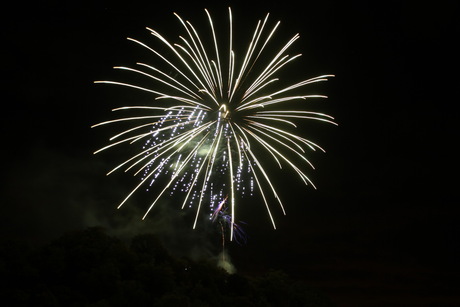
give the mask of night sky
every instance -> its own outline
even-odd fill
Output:
[[[129,236],[142,232],[152,231],[167,239],[178,253],[213,254],[220,244],[180,221],[182,215],[173,199],[166,200],[146,221],[141,221],[142,208],[150,204],[151,195],[138,196],[146,202],[116,210],[117,205],[136,183],[123,174],[104,176],[124,154],[115,152],[93,156],[92,152],[106,144],[114,132],[109,129],[90,129],[91,125],[112,118],[110,110],[136,98],[136,94],[127,89],[92,84],[94,80],[113,79],[117,74],[111,68],[116,65],[133,65],[139,61],[148,61],[138,46],[126,40],[128,36],[154,43],[145,27],[150,26],[174,40],[185,31],[172,13],[176,12],[199,28],[206,27],[205,7],[215,16],[215,23],[226,27],[227,7],[231,6],[240,35],[252,33],[256,21],[270,11],[272,22],[282,20],[276,37],[286,40],[298,32],[301,36],[292,49],[303,55],[291,70],[294,80],[335,73],[335,78],[313,89],[330,97],[316,105],[321,111],[334,116],[339,127],[314,122],[304,134],[327,150],[325,154],[317,152],[310,156],[317,170],[308,171],[318,190],[304,186],[293,173],[284,173],[279,189],[287,211],[286,217],[276,211],[277,230],[273,230],[261,199],[244,199],[241,220],[245,221],[249,239],[246,245],[231,244],[230,255],[237,270],[253,274],[279,268],[295,278],[304,280],[330,297],[339,306],[460,306],[459,259],[458,156],[455,152],[458,145],[458,50],[456,46],[460,32],[458,18],[460,11],[457,1],[410,4],[402,1],[303,1],[289,5],[283,1],[205,1],[185,4],[171,1],[127,1],[120,5],[109,2],[52,1],[46,4],[21,2],[6,10],[2,26],[2,149],[1,236],[38,244],[46,243],[69,231],[101,225],[117,236]]]

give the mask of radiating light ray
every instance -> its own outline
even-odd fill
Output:
[[[243,163],[242,160],[243,158],[241,150],[241,146],[239,146],[240,143],[238,134],[236,133],[235,132],[234,127],[233,129],[233,125],[230,121],[230,127],[234,136],[235,142],[238,152],[238,161],[240,162],[239,166],[241,169],[243,165],[241,164]]]
[[[230,185],[231,185],[230,189],[231,197],[230,195],[231,205],[230,204],[231,212],[231,220],[230,231],[231,231],[230,235],[230,239],[232,242],[235,220],[234,222],[235,214],[235,210],[234,193],[235,195],[234,186],[233,166],[230,142],[230,141],[229,137],[227,140],[227,144],[229,160],[229,168],[230,172],[229,173]]]
[[[275,189],[269,177],[259,161],[250,148],[248,148],[247,152],[251,156],[255,163],[255,164],[265,178],[275,198],[279,203],[283,211],[283,214],[286,214],[280,198],[279,198]],[[264,194],[263,191],[262,187],[259,180],[258,181],[257,176],[254,168],[251,163],[251,169],[258,184],[260,190],[263,196],[266,206],[268,212],[274,228],[276,229],[275,222],[272,215],[270,210],[269,209],[268,203]]]
[[[217,96],[215,90],[218,86],[216,77],[213,73],[212,67],[207,54],[206,50],[203,46],[203,44],[196,30],[190,22],[187,22],[187,23],[193,31],[194,34],[197,39],[197,41],[199,44],[199,49],[197,45],[196,47],[197,51],[200,56],[201,60],[203,64],[202,65],[206,72],[207,72],[208,78],[210,82],[210,87],[215,96]],[[210,25],[212,24],[212,20],[208,20],[210,21]]]
[[[281,118],[277,118],[273,116],[249,116],[248,114],[247,118],[259,119],[268,120],[278,121],[286,123],[293,126],[293,127],[297,128],[297,126],[291,121]]]
[[[111,81],[96,81],[93,83],[102,83],[118,85],[129,87],[152,93],[153,94],[159,95],[163,95],[162,93],[149,89],[140,86],[132,85],[127,83]]]
[[[128,110],[133,109],[141,109],[154,110],[167,111],[173,108],[158,107],[146,106],[124,106],[126,107],[121,107],[112,109],[112,111]],[[184,106],[179,106],[183,108],[189,107],[191,106],[187,106],[183,105]]]
[[[130,169],[136,165],[149,157],[154,154],[158,152],[159,149],[154,149],[161,146],[169,146],[172,148],[181,142],[195,131],[191,130],[193,131],[188,131],[181,135],[181,134],[178,135],[173,137],[166,142],[161,144],[158,144],[154,146],[148,148],[135,155],[129,159],[121,163],[109,172],[106,174],[109,175],[126,164],[139,157],[140,156],[142,156],[142,158],[138,160],[125,170],[125,172],[129,171]],[[164,154],[165,149],[163,149],[163,153],[159,154],[161,155]]]
[[[209,181],[212,174],[213,167],[216,160],[217,152],[218,154],[219,146],[220,142],[222,139],[223,126],[220,126],[217,138],[213,141],[213,144],[211,148],[210,153],[212,150],[212,154],[211,159],[209,162],[209,167],[210,165],[209,171],[207,175],[207,179],[205,180]]]
[[[318,117],[308,116],[302,115],[298,115],[278,114],[270,114],[270,116],[260,114],[256,116],[251,117],[254,118],[275,120],[279,120],[281,119],[276,117],[289,118],[293,118],[310,119],[327,122],[336,125],[336,123],[330,120]],[[295,126],[296,128],[296,125],[289,121],[285,120],[286,122]]]
[[[183,41],[187,44],[194,55],[193,57],[190,57],[195,63],[206,80],[210,90],[215,94],[214,90],[217,86],[215,83],[215,79],[212,73],[212,69],[205,49],[197,32],[191,23],[187,21],[185,22],[181,19],[179,15],[175,14],[182,24],[186,30],[192,42],[191,46],[188,41],[181,37]],[[212,21],[209,16],[210,25],[212,25]],[[212,84],[213,82],[214,79],[214,84]]]
[[[303,154],[305,151],[302,146],[298,143],[296,142],[297,138],[292,138],[282,134],[276,131],[271,130],[264,127],[260,127],[262,131],[263,128],[264,130],[273,134],[291,143],[301,150]],[[256,122],[253,126],[257,126]],[[249,124],[251,124],[251,121],[248,121]]]
[[[157,150],[153,150],[161,145],[163,146],[167,146],[160,155],[160,156],[166,152],[169,145],[172,148],[177,145],[184,142],[186,138],[193,137],[194,133],[196,135],[197,130],[200,132],[205,129],[213,123],[204,126],[196,130],[191,130],[170,138],[169,140],[165,141],[165,143],[156,145],[146,149],[146,150],[142,151],[124,162],[120,164],[109,172],[106,174],[108,175],[140,156],[143,157],[137,161],[124,171],[126,172],[136,165],[149,157],[157,152]],[[103,150],[107,147],[100,149],[99,151]]]
[[[303,155],[304,151],[302,153],[297,151],[297,150],[288,145],[284,142],[281,141],[281,140],[266,133],[261,130],[254,127],[250,127],[253,131],[257,131],[258,133],[263,135],[273,140],[279,144],[287,148],[292,152],[299,156],[300,158],[304,160],[314,169],[315,169],[312,163]],[[258,138],[263,139],[259,135]]]
[[[212,95],[215,95],[214,88],[208,72],[206,66],[205,66],[200,62],[196,60],[197,54],[194,50],[184,38],[184,41],[189,48],[189,49],[186,48],[178,44],[175,44],[175,46],[182,50],[191,60],[195,66],[198,70],[199,73],[203,76],[204,82],[207,86],[204,88],[208,88],[212,93]],[[200,91],[209,91],[203,89]],[[191,50],[191,54],[190,52],[189,50]]]
[[[239,106],[234,110],[237,111],[241,111],[255,109],[264,108],[269,105],[279,104],[283,102],[298,100],[305,100],[308,98],[316,98],[320,97],[323,98],[327,98],[326,96],[316,95],[311,95],[309,96],[289,96],[275,99],[274,100],[272,96],[265,96],[256,98]]]
[[[265,142],[261,142],[259,137],[250,130],[245,127],[242,127],[243,130],[247,132],[246,133],[253,137],[256,141],[266,149],[277,163],[280,169],[282,169],[282,165],[277,156],[266,144]]]
[[[122,118],[108,121],[102,122],[98,124],[92,126],[92,128],[95,127],[112,123],[126,121],[136,120],[143,119],[162,118],[165,116],[163,115],[149,115],[151,116],[146,116],[132,117]]]
[[[297,174],[303,182],[316,188],[303,169],[305,164],[315,169],[306,155],[306,149],[325,151],[319,145],[300,135],[297,127],[300,121],[310,120],[337,125],[333,117],[322,112],[286,108],[295,103],[303,103],[315,98],[328,98],[323,95],[303,93],[306,86],[327,80],[334,75],[323,75],[283,85],[278,75],[279,71],[291,65],[302,54],[288,55],[288,50],[301,36],[296,34],[282,44],[275,41],[275,34],[281,22],[269,25],[269,14],[257,22],[253,32],[244,52],[240,54],[235,50],[232,11],[228,8],[228,41],[223,49],[209,10],[205,10],[209,26],[209,32],[201,31],[174,12],[185,33],[174,43],[152,28],[146,28],[160,45],[154,48],[136,39],[127,39],[150,51],[162,66],[137,62],[136,68],[118,65],[114,68],[146,80],[147,86],[117,81],[98,81],[94,82],[127,87],[154,96],[150,104],[116,108],[112,111],[136,111],[143,113],[105,121],[91,127],[132,123],[131,127],[125,128],[108,139],[111,143],[94,152],[98,153],[122,144],[141,147],[136,153],[109,171],[108,175],[119,169],[141,176],[141,180],[120,204],[118,209],[137,191],[143,186],[147,188],[158,183],[156,178],[164,178],[156,196],[144,214],[144,220],[154,206],[169,192],[185,194],[180,208],[195,207],[193,229],[197,226],[199,217],[207,204],[211,220],[215,221],[218,215],[229,224],[231,241],[239,230],[235,221],[238,214],[237,199],[247,191],[259,190],[274,229],[277,229],[269,198],[273,198],[279,203],[282,213],[286,214],[285,208],[270,176],[271,163]],[[266,61],[260,58],[267,55]]]
[[[219,137],[215,138],[213,141],[212,147],[210,148],[214,148],[214,150],[210,150],[209,153],[212,151],[213,152],[213,156],[211,158],[208,162],[207,166],[209,169],[209,173],[208,171],[206,175],[205,173],[206,181],[209,181],[209,178],[211,174],[213,164],[217,150],[220,139],[220,138],[222,131],[222,126],[219,133]],[[189,189],[186,196],[181,208],[182,209],[184,208],[186,203],[189,198],[190,194],[192,191],[192,189]],[[195,184],[199,176],[195,176],[191,185],[191,186],[195,186]],[[196,225],[196,220],[198,219],[195,219],[194,225],[193,227],[197,226]],[[203,162],[200,168],[205,164]],[[199,171],[196,173],[200,173],[200,169]]]
[[[229,14],[229,51],[228,58],[229,56],[228,69],[228,75],[227,92],[229,98],[230,96],[230,89],[231,89],[233,85],[234,63],[233,39],[233,21],[231,8],[229,6],[228,10]]]
[[[174,78],[170,76],[164,72],[154,67],[153,66],[138,62],[136,64],[147,68],[154,71],[155,72],[160,74],[164,77],[169,80],[170,82],[164,80],[162,78],[163,82],[162,83],[166,84],[172,88],[177,89],[175,88],[180,88],[182,92],[185,91],[188,96],[197,99],[202,99],[198,94],[194,92],[188,87]],[[177,85],[175,86],[171,83],[169,83],[172,82]]]
[[[310,184],[315,187],[314,185],[308,177],[301,171],[300,172],[300,168],[295,165],[291,160],[287,158],[275,148],[266,141],[250,131],[249,129],[243,128],[244,129],[248,132],[261,144],[275,157],[277,156],[282,159],[290,165],[299,175],[302,179],[307,179],[303,181],[307,186],[309,182]],[[276,160],[280,166],[281,169],[281,165],[278,159],[277,158]]]
[[[178,153],[186,145],[196,137],[209,126],[213,124],[214,123],[209,124],[190,131],[190,133],[185,136],[180,136],[182,137],[178,140],[174,140],[174,143],[170,140],[167,141],[161,146],[166,147],[159,154],[158,152],[158,157],[160,157],[166,153],[168,151],[172,149],[178,145],[181,145],[177,151]],[[135,172],[135,176],[138,174],[150,164],[156,159],[154,159],[145,164]],[[127,171],[137,164],[145,158],[149,157],[150,155],[148,154],[142,159],[135,163],[126,170]],[[156,152],[152,152],[152,154],[154,153]]]
[[[195,215],[195,219],[193,225],[193,229],[195,229],[201,209],[201,205],[203,200],[204,193],[201,193],[200,195],[196,213]],[[207,167],[203,181],[201,191],[205,191],[206,189],[206,185],[208,181],[206,179],[206,174],[209,168],[209,164],[207,164]],[[202,165],[196,176],[196,177],[200,177],[199,176],[202,166],[206,163],[202,163]],[[208,151],[208,152],[205,159],[206,160],[209,155],[211,151]]]
[[[246,92],[241,102],[244,102],[245,100],[270,83],[279,79],[275,79],[277,78],[267,81],[268,77],[269,78],[286,64],[300,56],[300,55],[295,56],[290,58],[287,55],[282,58],[268,67],[258,78]]]
[[[217,63],[216,68],[217,80],[220,97],[221,99],[223,96],[223,91],[222,93],[223,87],[223,82],[222,71],[221,67],[219,50],[217,42],[216,34],[211,16],[208,10],[206,8],[205,10],[206,14],[207,14],[211,29],[213,38],[214,45],[216,56]],[[215,63],[214,61],[211,62]]]
[[[180,59],[183,64],[187,67],[188,71],[192,74],[195,79],[201,86],[201,88],[206,88],[206,86],[203,82],[202,80],[192,68],[190,65],[179,52],[175,49],[173,45],[168,42],[165,38],[156,31],[152,29],[147,27],[148,30],[151,31],[151,34],[159,39],[174,52],[178,59]],[[186,78],[189,80],[191,79]]]
[[[186,87],[185,86],[179,87],[172,84],[160,78],[154,76],[148,73],[135,69],[127,67],[121,66],[115,66],[114,69],[118,69],[123,70],[134,72],[148,77],[176,90],[188,96],[193,99],[196,99],[200,97],[192,92],[188,92],[191,91]],[[144,64],[140,63],[137,64],[142,66],[150,68],[150,69],[154,69],[154,68]],[[182,87],[185,87],[186,90],[182,89]]]
[[[131,145],[134,139],[135,140],[139,139],[139,137],[145,137],[151,134],[149,133],[144,133],[142,134],[141,134],[129,137],[114,143],[112,143],[93,152],[93,154],[96,154],[114,146],[119,145],[126,142],[131,141]]]
[[[111,141],[121,136],[122,135],[132,132],[132,131],[140,129],[145,127],[152,126],[160,122],[158,121],[156,122],[149,122],[149,123],[137,126],[134,127],[126,130],[116,135],[112,136],[109,140]],[[185,116],[184,118],[186,118]]]
[[[253,38],[250,43],[241,67],[240,72],[234,83],[233,88],[229,96],[229,101],[232,101],[234,93],[235,93],[239,85],[243,78],[245,72],[250,62],[253,53],[258,43],[260,36],[268,18],[269,14],[267,14],[265,19],[261,26],[261,20],[259,20],[256,29],[254,33]],[[279,24],[279,22],[274,28],[272,32],[268,37],[265,43],[260,50],[259,55],[262,51],[270,39],[272,34]],[[251,63],[255,64],[258,57]]]
[[[305,114],[321,116],[326,117],[333,120],[335,118],[327,114],[316,112],[307,111],[299,110],[278,110],[276,111],[259,111],[255,113],[258,114],[286,114],[290,113],[293,114]],[[338,125],[334,122],[330,122],[333,123],[334,125]]]
[[[171,179],[161,192],[159,194],[155,200],[147,210],[145,214],[142,219],[146,219],[145,218],[158,200],[159,200],[163,193],[169,188],[171,184],[178,175],[178,173],[186,167],[188,162],[199,147],[206,141],[206,137],[208,136],[210,132],[208,132],[189,154],[183,162],[182,162],[180,167],[178,171],[173,175]],[[179,152],[182,147],[177,150]]]
[[[179,74],[186,79],[189,83],[195,87],[195,89],[200,89],[192,80],[171,62],[155,50],[151,48],[147,45],[135,39],[129,38],[127,39],[130,40],[144,47],[152,52],[160,58],[166,63],[170,66]],[[152,30],[148,28],[146,28],[149,30]],[[175,48],[170,47],[173,49]]]
[[[315,151],[315,148],[317,148],[324,152],[326,151],[318,145],[309,140],[302,137],[301,136],[290,133],[282,129],[279,129],[273,126],[267,125],[257,122],[251,121],[247,121],[248,123],[262,128],[271,131],[278,132],[285,135],[290,138],[295,139],[300,141],[306,145],[312,150]]]
[[[253,66],[265,48],[271,38],[280,24],[280,21],[278,21],[274,27],[273,27],[271,32],[270,33],[267,37],[264,43],[260,49],[258,54],[257,55],[253,64],[251,65]],[[261,34],[265,25],[267,22],[269,17],[269,13],[268,13],[265,18],[260,33]],[[247,91],[246,92],[247,94]]]

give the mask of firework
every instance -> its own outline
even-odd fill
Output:
[[[246,234],[243,229],[239,224],[232,222],[232,218],[230,214],[228,214],[228,208],[226,204],[228,197],[225,197],[216,208],[215,208],[211,219],[213,223],[217,222],[219,224],[222,237],[222,245],[224,251],[225,243],[225,230],[226,226],[233,228],[234,232],[234,238],[237,243],[242,244],[246,243],[247,239]]]
[[[218,223],[220,229],[222,249],[222,262],[226,262],[225,255],[225,238],[226,228],[233,228],[233,232],[234,236],[233,239],[239,244],[245,244],[247,240],[247,236],[242,227],[238,224],[232,221],[232,217],[228,213],[228,208],[226,204],[229,197],[225,197],[213,211],[211,219],[213,223]]]
[[[307,165],[313,167],[305,155],[306,149],[324,151],[321,147],[296,133],[296,122],[302,120],[314,120],[335,124],[331,116],[321,113],[304,110],[305,100],[313,98],[326,98],[326,96],[299,94],[305,86],[313,83],[325,81],[334,75],[322,75],[297,82],[287,86],[281,85],[276,73],[301,55],[290,56],[286,52],[299,37],[298,33],[282,45],[273,44],[272,38],[280,22],[269,28],[268,13],[264,20],[259,20],[245,52],[240,55],[234,48],[232,12],[229,8],[229,32],[225,36],[224,43],[220,45],[210,13],[205,10],[209,23],[209,38],[205,40],[191,24],[175,14],[185,30],[187,36],[179,36],[180,43],[171,43],[157,31],[147,28],[160,44],[162,52],[136,39],[127,38],[131,41],[150,51],[157,59],[157,66],[138,62],[136,67],[114,67],[136,74],[150,82],[148,86],[114,81],[95,81],[101,83],[119,85],[150,93],[154,98],[151,104],[118,108],[113,111],[143,111],[142,116],[128,116],[100,123],[95,126],[125,122],[134,123],[131,127],[113,136],[110,144],[96,151],[95,153],[123,144],[138,145],[138,153],[117,166],[108,173],[121,169],[133,172],[142,179],[120,204],[118,209],[140,188],[162,183],[163,187],[146,211],[144,219],[160,198],[168,194],[180,192],[183,196],[182,207],[193,207],[196,211],[193,225],[194,229],[205,204],[210,218],[215,219],[226,202],[225,218],[229,224],[230,240],[234,237],[236,209],[236,199],[257,189],[261,195],[273,227],[276,228],[269,202],[270,196],[277,201],[284,214],[285,210],[272,182],[266,166],[267,156],[279,167],[286,166],[296,173],[306,185],[314,185],[302,169]],[[260,160],[263,155],[264,165]],[[292,107],[293,103],[299,107]]]

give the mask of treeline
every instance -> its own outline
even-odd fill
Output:
[[[236,274],[229,274],[210,262],[197,262],[186,259],[179,259],[171,255],[154,235],[146,234],[133,237],[130,244],[110,236],[101,228],[91,228],[85,230],[68,234],[42,247],[33,249],[12,241],[3,242],[0,246],[0,275],[1,279],[0,296],[1,306],[91,306],[95,307],[116,306],[200,307],[205,306],[306,306],[313,307],[332,306],[328,299],[307,287],[301,282],[292,280],[285,274],[279,271],[271,271],[262,276],[252,277]]]

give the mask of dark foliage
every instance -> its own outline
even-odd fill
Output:
[[[186,259],[177,259],[166,250],[156,236],[149,234],[139,235],[133,238],[130,245],[106,234],[103,228],[91,228],[86,230],[68,234],[37,250],[33,250],[14,242],[3,242],[0,246],[0,274],[3,285],[0,289],[0,297],[7,306],[155,306],[163,307],[240,306],[331,306],[329,300],[313,291],[301,283],[292,280],[282,272],[272,271],[262,276],[250,277],[239,274],[229,274],[209,262],[196,262]]]

